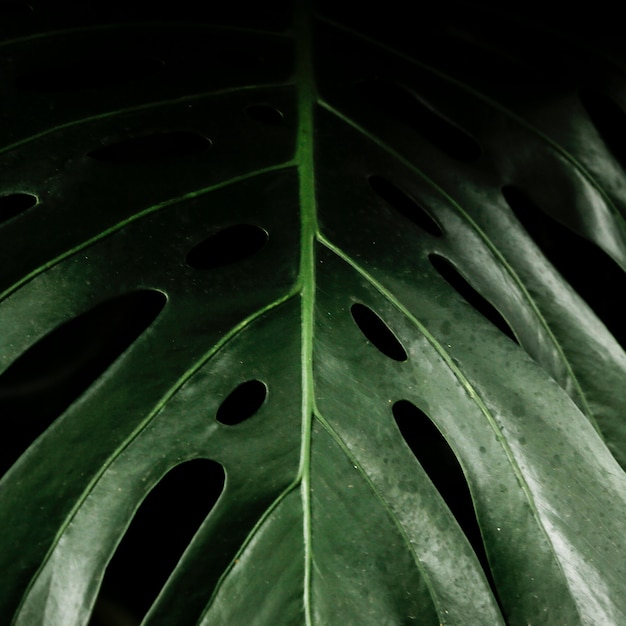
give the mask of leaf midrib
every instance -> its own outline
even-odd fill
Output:
[[[301,416],[301,448],[299,473],[303,513],[304,567],[303,605],[306,626],[311,626],[313,622],[311,600],[311,573],[313,558],[312,537],[310,464],[312,424],[315,400],[313,369],[313,336],[316,282],[315,277],[315,242],[319,232],[315,191],[314,143],[314,108],[317,100],[312,53],[312,11],[308,0],[303,0],[294,7],[294,34],[296,45],[296,73],[298,124],[296,152],[296,161],[298,165],[301,226],[299,281],[301,292],[301,365],[302,387]]]

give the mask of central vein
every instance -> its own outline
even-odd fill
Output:
[[[302,399],[302,439],[299,474],[301,481],[301,493],[303,509],[304,570],[304,600],[305,622],[307,626],[312,624],[310,595],[312,554],[310,460],[312,418],[314,409],[313,353],[313,335],[315,296],[315,243],[318,230],[317,224],[315,194],[313,125],[316,96],[312,60],[311,14],[307,0],[303,0],[295,9],[294,19],[296,46],[296,77],[298,93],[298,127],[296,160],[299,170],[299,195],[301,215],[301,231],[299,276],[301,293],[301,343]]]

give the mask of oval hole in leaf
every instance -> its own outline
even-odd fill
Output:
[[[434,218],[427,211],[401,190],[382,176],[374,175],[369,177],[368,181],[373,191],[390,206],[410,220],[426,232],[436,237],[441,237],[443,234],[443,230]]]
[[[241,384],[230,393],[217,410],[216,418],[218,422],[227,425],[236,425],[250,418],[258,411],[265,401],[267,394],[267,388],[265,384],[258,380],[250,380]]]
[[[40,340],[13,362],[0,376],[0,421],[5,431],[0,437],[0,477],[34,440],[108,368],[140,335],[155,319],[166,303],[166,296],[159,291],[143,290],[127,294],[101,304],[58,327]]]
[[[21,192],[0,196],[0,223],[8,220],[35,206],[38,202],[37,196],[33,194]]]
[[[205,459],[196,459],[179,464],[171,469],[148,494],[139,507],[107,567],[92,618],[99,618],[108,603],[114,603],[133,615],[138,623],[147,612],[159,593],[195,534],[216,503],[223,489],[225,477],[223,468],[219,463]],[[126,484],[126,478],[121,477],[121,481]]]
[[[156,133],[139,137],[135,137],[88,152],[88,156],[96,160],[109,163],[122,164],[158,161],[181,157],[206,151],[211,145],[210,140],[194,132],[186,131],[169,131]]]
[[[517,344],[518,342],[514,332],[504,318],[494,306],[486,299],[464,278],[453,264],[447,259],[437,254],[433,253],[428,257],[433,267],[448,284],[452,287],[474,308],[479,312],[503,333]]]
[[[33,8],[25,2],[21,2],[18,0],[5,0],[0,3],[0,17],[17,17],[29,15],[33,12]]]
[[[406,400],[401,400],[394,403],[392,410],[395,421],[405,441],[444,500],[470,542],[493,588],[495,589],[491,575],[468,484],[462,469],[453,451],[446,440],[428,416],[412,403]]]
[[[579,97],[582,104],[599,134],[609,149],[622,166],[626,168],[626,115],[619,105],[610,97],[595,89],[586,88],[579,91]]]
[[[158,74],[165,67],[160,59],[136,57],[121,58],[96,59],[55,67],[38,69],[19,76],[15,80],[16,87],[24,91],[39,93],[49,93],[66,92],[107,87],[130,82]]]
[[[356,303],[351,306],[351,313],[354,320],[359,329],[363,334],[378,350],[391,359],[402,362],[407,360],[408,356],[404,348],[395,335],[382,319],[373,311],[368,307],[360,303]]]
[[[250,118],[264,125],[271,126],[280,126],[283,122],[283,115],[281,111],[274,107],[268,104],[256,104],[246,107],[245,112]]]
[[[263,229],[255,225],[245,224],[239,224],[223,229],[197,245],[187,254],[186,263],[194,269],[207,270],[235,263],[260,251],[266,244],[268,240],[268,233]]]
[[[623,317],[623,307],[619,305],[620,300],[615,298],[615,293],[626,291],[626,276],[620,266],[598,246],[572,231],[537,207],[521,189],[513,186],[504,186],[501,191],[507,203],[528,233],[547,258],[594,311],[621,345],[626,349],[626,330]]]
[[[382,112],[414,129],[430,142],[452,158],[465,162],[476,161],[481,157],[482,151],[477,141],[466,132],[435,110],[410,90],[394,82],[382,79],[369,79],[358,83],[356,87],[361,96]]]

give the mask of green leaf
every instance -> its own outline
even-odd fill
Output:
[[[611,275],[611,294],[623,286],[626,258],[624,174],[618,142],[624,107],[619,56],[535,29],[536,57],[525,49],[527,24],[500,15],[500,31],[491,34],[481,8],[452,3],[422,16],[430,30],[417,37],[395,11],[342,15],[342,6],[282,8],[276,20],[269,8],[173,9],[178,21],[129,9],[131,18],[97,4],[78,10],[6,2],[2,49],[3,131],[0,192],[0,408],[4,421],[0,501],[0,616],[13,626],[128,623],[165,624],[623,624],[626,620],[623,541],[626,524],[626,407],[622,389],[626,366],[620,315],[600,276]],[[538,59],[557,73],[531,69]]]

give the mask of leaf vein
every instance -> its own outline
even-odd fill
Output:
[[[44,130],[40,132],[0,148],[0,155],[54,133],[93,122],[116,117],[121,115],[189,102],[205,98],[209,98],[269,88],[279,88],[289,86],[289,82],[258,85],[249,85],[191,94],[171,99],[145,103],[101,113],[73,120]]]
[[[332,427],[319,411],[315,411],[314,417],[326,431],[340,448],[360,475],[368,487],[392,521],[406,545],[406,546],[427,586],[430,591],[430,595],[437,609],[438,614],[442,620],[445,613],[440,603],[429,575],[417,555],[413,546],[400,521],[390,506],[369,477],[367,473],[340,436]]]
[[[151,206],[114,225],[103,230],[96,235],[73,247],[34,269],[0,293],[0,302],[5,299],[25,284],[44,272],[79,252],[117,232],[126,226],[161,210],[198,197],[216,190],[248,180],[261,175],[290,168],[294,164],[290,162],[271,166],[235,177],[198,190],[190,192]]]
[[[555,348],[580,399],[583,411],[598,433],[602,436],[584,391],[563,348],[551,329],[547,321],[518,274],[499,251],[487,235],[460,205],[433,181],[406,159],[377,137],[368,132],[344,115],[326,103],[321,103],[323,107],[343,121],[367,137],[411,170],[429,185],[452,207],[456,210],[459,214],[485,243],[489,250],[499,262],[516,285],[528,303],[533,313],[543,328],[547,336]]]
[[[200,369],[228,343],[257,319],[290,300],[299,293],[294,289],[281,298],[272,302],[268,305],[259,309],[236,325],[227,333],[200,359],[179,378],[153,409],[140,423],[125,440],[122,444],[118,446],[100,467],[77,499],[58,530],[49,548],[23,594],[12,623],[18,619],[22,607],[35,583],[64,534],[83,504],[92,492],[100,479],[114,462],[133,442],[145,429],[163,408],[195,373]]]
[[[536,503],[534,495],[512,450],[498,425],[494,416],[480,395],[453,360],[443,346],[409,310],[389,291],[369,273],[340,249],[321,235],[320,240],[329,249],[361,275],[365,280],[406,317],[427,340],[449,368],[465,390],[468,396],[484,416],[501,446],[514,473],[540,531],[551,548],[554,560],[565,581],[569,582],[560,559],[560,554],[556,549],[553,541],[545,526]],[[581,611],[575,601],[576,611]]]

